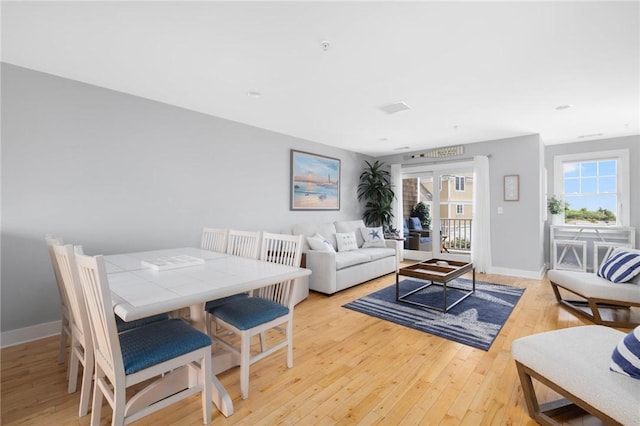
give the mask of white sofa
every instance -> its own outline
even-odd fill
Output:
[[[353,221],[339,221],[332,223],[305,223],[297,224],[292,227],[292,234],[301,234],[308,238],[319,234],[328,240],[335,251],[326,251],[312,250],[305,239],[304,250],[307,268],[313,270],[309,279],[309,289],[326,294],[331,294],[386,274],[392,273],[396,271],[400,246],[398,241],[392,240],[385,240],[386,247],[374,247],[362,248],[364,242],[359,229],[364,228],[366,224],[361,220]],[[355,232],[358,246],[357,250],[339,252],[335,234],[348,232]]]

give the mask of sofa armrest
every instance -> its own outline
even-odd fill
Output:
[[[336,290],[336,256],[335,252],[331,252],[315,250],[308,250],[306,253],[306,268],[310,269],[312,273],[309,277],[309,289],[328,294],[334,293]]]

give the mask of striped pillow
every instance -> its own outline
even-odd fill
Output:
[[[612,353],[612,360],[610,366],[610,370],[633,378],[640,379],[640,326],[638,326],[621,340]]]
[[[612,255],[599,267],[597,275],[615,283],[623,283],[628,281],[640,273],[640,254],[624,250],[615,250]]]

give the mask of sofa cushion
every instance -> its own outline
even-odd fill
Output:
[[[292,234],[297,235],[303,234],[306,237],[315,235],[317,233],[324,236],[331,244],[335,250],[337,247],[335,239],[336,229],[333,223],[302,223],[293,225],[292,230]],[[310,248],[305,237],[305,244],[304,248],[308,250]]]
[[[356,252],[367,255],[370,259],[372,261],[396,255],[395,249],[384,247],[385,248],[374,247],[362,248]]]
[[[616,249],[606,261],[602,263],[597,273],[597,275],[615,283],[620,283],[629,281],[634,277],[640,273],[640,254],[622,249]]]
[[[386,245],[383,232],[382,227],[364,227],[359,229],[360,233],[364,241],[361,248],[374,247],[386,247]]]
[[[336,221],[335,224],[336,232],[341,233],[354,232],[356,236],[357,242],[358,247],[362,247],[364,240],[358,229],[365,227],[363,220],[354,220],[352,221]]]
[[[331,252],[335,252],[335,250],[327,238],[317,233],[313,235],[315,236],[307,237],[307,242],[312,250],[315,250]]]
[[[338,270],[352,266],[369,262],[371,261],[371,257],[364,253],[360,250],[355,251],[337,252],[335,258],[336,266],[336,270]]]
[[[612,359],[610,367],[611,370],[636,379],[640,379],[640,326],[638,326],[623,338],[614,349],[612,355]]]
[[[351,232],[341,233],[336,233],[336,238],[338,250],[340,252],[350,251],[359,249],[358,248],[355,232]]]

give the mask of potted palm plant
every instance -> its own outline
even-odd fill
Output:
[[[376,160],[373,164],[365,160],[365,166],[359,178],[360,182],[357,189],[358,201],[366,201],[363,217],[364,222],[369,226],[382,226],[386,228],[390,225],[391,219],[393,215],[391,211],[391,205],[395,196],[390,184],[390,174],[382,162]]]

